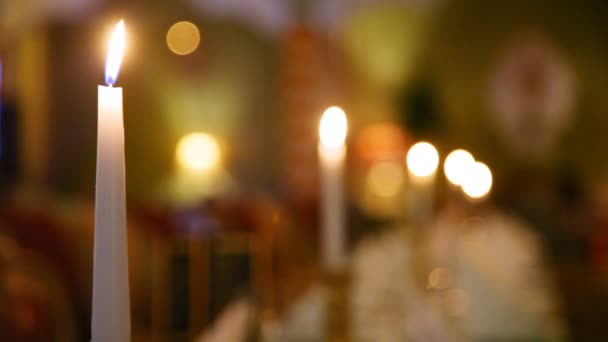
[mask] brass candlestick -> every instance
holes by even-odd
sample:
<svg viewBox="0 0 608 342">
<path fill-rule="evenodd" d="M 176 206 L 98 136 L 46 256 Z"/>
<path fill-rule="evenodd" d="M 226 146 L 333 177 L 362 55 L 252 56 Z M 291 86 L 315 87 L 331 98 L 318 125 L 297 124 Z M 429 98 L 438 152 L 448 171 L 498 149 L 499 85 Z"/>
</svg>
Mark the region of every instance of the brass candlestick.
<svg viewBox="0 0 608 342">
<path fill-rule="evenodd" d="M 351 278 L 349 272 L 345 270 L 329 272 L 325 273 L 325 281 L 324 285 L 326 290 L 327 297 L 326 324 L 326 341 L 333 342 L 343 342 L 350 341 L 350 282 Z"/>
</svg>

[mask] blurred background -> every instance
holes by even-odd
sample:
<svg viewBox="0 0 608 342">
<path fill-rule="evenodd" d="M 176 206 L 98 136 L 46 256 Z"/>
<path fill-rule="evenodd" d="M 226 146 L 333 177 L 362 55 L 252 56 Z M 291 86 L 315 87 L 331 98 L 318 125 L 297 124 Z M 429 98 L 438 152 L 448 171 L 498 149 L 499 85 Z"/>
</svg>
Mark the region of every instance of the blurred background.
<svg viewBox="0 0 608 342">
<path fill-rule="evenodd" d="M 1 0 L 0 9 L 0 339 L 6 341 L 88 341 L 90 337 L 97 124 L 97 85 L 103 84 L 107 37 L 116 21 L 124 18 L 127 32 L 126 53 L 117 85 L 123 87 L 132 341 L 598 341 L 608 339 L 608 159 L 603 156 L 608 115 L 608 3 L 601 0 L 528 1 L 438 0 Z M 321 185 L 318 149 L 319 121 L 326 107 L 340 105 L 349 120 L 343 178 L 347 266 L 337 275 L 327 271 L 321 253 Z"/>
</svg>

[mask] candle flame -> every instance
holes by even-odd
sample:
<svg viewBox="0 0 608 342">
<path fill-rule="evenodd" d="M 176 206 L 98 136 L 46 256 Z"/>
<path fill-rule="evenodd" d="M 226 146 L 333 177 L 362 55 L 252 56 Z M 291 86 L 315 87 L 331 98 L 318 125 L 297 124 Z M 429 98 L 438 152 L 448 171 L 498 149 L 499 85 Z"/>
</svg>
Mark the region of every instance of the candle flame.
<svg viewBox="0 0 608 342">
<path fill-rule="evenodd" d="M 115 84 L 118 76 L 124 52 L 125 48 L 125 27 L 124 22 L 122 19 L 116 26 L 111 36 L 106 63 L 105 70 L 105 80 L 106 84 L 111 86 Z"/>
<path fill-rule="evenodd" d="M 345 113 L 340 107 L 333 106 L 326 109 L 320 121 L 319 134 L 321 143 L 325 146 L 335 148 L 342 146 L 344 144 L 347 133 L 347 119 Z"/>
<path fill-rule="evenodd" d="M 446 158 L 444 162 L 444 173 L 446 177 L 449 182 L 456 186 L 460 186 L 465 178 L 466 178 L 471 164 L 475 163 L 475 160 L 471 153 L 465 150 L 461 149 L 456 149 L 449 154 Z"/>
<path fill-rule="evenodd" d="M 476 200 L 484 198 L 491 191 L 493 183 L 493 178 L 492 173 L 488 166 L 481 162 L 475 162 L 468 168 L 467 177 L 463 180 L 462 187 L 463 192 L 471 199 Z"/>
<path fill-rule="evenodd" d="M 439 156 L 437 150 L 433 145 L 427 142 L 418 142 L 411 147 L 408 152 L 406 158 L 407 167 L 414 176 L 421 177 L 428 177 L 435 173 L 437 169 L 439 161 Z"/>
</svg>

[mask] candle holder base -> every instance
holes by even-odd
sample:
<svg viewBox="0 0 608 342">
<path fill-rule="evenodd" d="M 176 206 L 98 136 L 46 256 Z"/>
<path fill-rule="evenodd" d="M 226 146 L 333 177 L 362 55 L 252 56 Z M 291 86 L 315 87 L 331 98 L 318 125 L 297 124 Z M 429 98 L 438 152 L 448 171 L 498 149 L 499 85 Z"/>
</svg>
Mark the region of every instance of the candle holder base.
<svg viewBox="0 0 608 342">
<path fill-rule="evenodd" d="M 325 330 L 326 341 L 335 342 L 343 342 L 350 341 L 350 297 L 350 285 L 351 277 L 349 271 L 335 271 L 333 272 L 326 272 L 324 276 L 324 287 L 327 293 L 326 332 Z"/>
</svg>

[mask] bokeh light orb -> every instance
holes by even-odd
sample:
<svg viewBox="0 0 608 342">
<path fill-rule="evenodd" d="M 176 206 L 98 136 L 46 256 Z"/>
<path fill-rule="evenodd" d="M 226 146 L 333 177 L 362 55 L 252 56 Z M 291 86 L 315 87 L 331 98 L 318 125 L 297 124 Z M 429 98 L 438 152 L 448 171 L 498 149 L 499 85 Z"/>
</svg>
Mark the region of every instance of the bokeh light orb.
<svg viewBox="0 0 608 342">
<path fill-rule="evenodd" d="M 418 142 L 411 147 L 408 152 L 406 158 L 408 170 L 415 176 L 420 177 L 427 177 L 436 172 L 439 162 L 439 155 L 435 147 L 431 144 L 427 142 Z"/>
<path fill-rule="evenodd" d="M 398 125 L 391 122 L 372 123 L 359 128 L 352 145 L 353 155 L 361 166 L 368 167 L 377 162 L 389 160 L 401 161 L 408 147 L 409 135 Z"/>
<path fill-rule="evenodd" d="M 446 158 L 444 164 L 444 171 L 445 175 L 449 182 L 456 186 L 460 186 L 464 180 L 466 176 L 467 172 L 471 166 L 475 161 L 473 156 L 467 151 L 462 149 L 458 149 L 451 152 Z"/>
<path fill-rule="evenodd" d="M 371 166 L 367 176 L 367 183 L 369 188 L 374 195 L 381 197 L 392 197 L 398 194 L 403 186 L 405 177 L 403 168 L 400 163 L 393 161 L 382 161 Z"/>
<path fill-rule="evenodd" d="M 196 25 L 187 21 L 181 21 L 172 25 L 169 29 L 166 36 L 167 45 L 171 51 L 178 55 L 187 55 L 193 52 L 198 46 L 200 42 L 200 32 Z"/>
<path fill-rule="evenodd" d="M 470 166 L 464 179 L 461 185 L 463 191 L 470 199 L 480 199 L 488 195 L 491 190 L 493 182 L 492 174 L 488 166 L 481 162 L 475 162 Z"/>
<path fill-rule="evenodd" d="M 319 136 L 322 144 L 327 147 L 336 148 L 342 146 L 346 138 L 348 127 L 347 119 L 344 111 L 339 107 L 333 106 L 326 109 L 321 119 L 319 129 Z"/>
<path fill-rule="evenodd" d="M 179 165 L 188 170 L 195 171 L 203 171 L 212 169 L 218 166 L 220 159 L 220 148 L 215 138 L 211 135 L 204 133 L 191 133 L 182 137 L 177 144 L 176 153 L 176 159 Z"/>
</svg>

